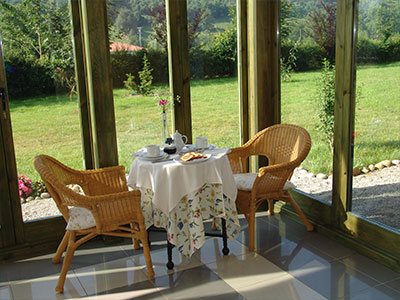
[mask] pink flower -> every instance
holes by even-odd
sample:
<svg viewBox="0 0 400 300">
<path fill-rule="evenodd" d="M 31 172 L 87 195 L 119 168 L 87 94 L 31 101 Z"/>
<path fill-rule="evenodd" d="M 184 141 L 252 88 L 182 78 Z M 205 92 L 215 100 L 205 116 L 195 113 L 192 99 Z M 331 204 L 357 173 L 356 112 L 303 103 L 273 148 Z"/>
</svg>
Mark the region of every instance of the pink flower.
<svg viewBox="0 0 400 300">
<path fill-rule="evenodd" d="M 162 98 L 159 102 L 159 105 L 162 106 L 163 106 L 167 105 L 168 101 L 169 100 L 163 99 Z"/>
</svg>

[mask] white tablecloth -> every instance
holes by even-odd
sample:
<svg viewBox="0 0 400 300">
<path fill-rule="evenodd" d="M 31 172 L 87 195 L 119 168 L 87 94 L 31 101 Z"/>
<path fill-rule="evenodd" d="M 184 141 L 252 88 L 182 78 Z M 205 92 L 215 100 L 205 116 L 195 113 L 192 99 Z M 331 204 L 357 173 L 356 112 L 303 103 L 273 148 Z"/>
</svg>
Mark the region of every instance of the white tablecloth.
<svg viewBox="0 0 400 300">
<path fill-rule="evenodd" d="M 154 192 L 152 204 L 166 214 L 172 211 L 178 203 L 182 197 L 201 187 L 205 184 L 222 184 L 223 194 L 230 198 L 235 200 L 237 195 L 237 188 L 232 173 L 229 161 L 226 154 L 212 156 L 206 161 L 198 163 L 188 164 L 183 164 L 174 161 L 170 161 L 154 163 L 138 158 L 135 159 L 131 166 L 127 184 L 133 188 L 141 188 L 150 189 Z"/>
<path fill-rule="evenodd" d="M 220 227 L 220 218 L 224 218 L 226 222 L 227 236 L 230 240 L 236 239 L 240 232 L 240 225 L 237 214 L 235 202 L 237 190 L 230 165 L 225 152 L 218 150 L 208 152 L 214 155 L 204 162 L 183 165 L 178 162 L 172 161 L 153 163 L 137 158 L 132 164 L 128 179 L 128 185 L 133 188 L 139 188 L 142 194 L 142 209 L 147 229 L 152 225 L 166 229 L 169 242 L 177 247 L 178 251 L 189 257 L 205 243 L 205 233 L 203 221 L 211 218 L 216 217 L 218 227 Z"/>
</svg>

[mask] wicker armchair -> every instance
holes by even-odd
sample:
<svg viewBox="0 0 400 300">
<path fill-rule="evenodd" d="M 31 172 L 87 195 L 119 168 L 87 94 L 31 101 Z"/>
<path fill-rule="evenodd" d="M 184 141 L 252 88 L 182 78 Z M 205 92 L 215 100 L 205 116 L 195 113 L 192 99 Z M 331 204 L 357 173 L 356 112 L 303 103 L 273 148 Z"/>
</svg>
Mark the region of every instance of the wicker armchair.
<svg viewBox="0 0 400 300">
<path fill-rule="evenodd" d="M 66 232 L 53 258 L 53 263 L 59 263 L 64 250 L 67 249 L 56 289 L 57 292 L 63 292 L 64 282 L 76 248 L 82 244 L 99 235 L 105 235 L 132 238 L 136 250 L 139 246 L 137 239 L 142 242 L 147 269 L 147 274 L 150 278 L 155 277 L 149 249 L 148 238 L 140 203 L 141 191 L 128 191 L 126 183 L 125 170 L 123 166 L 110 167 L 101 169 L 80 171 L 71 169 L 53 158 L 45 155 L 39 155 L 34 160 L 34 165 L 41 177 L 67 223 Z M 67 186 L 71 184 L 78 184 L 82 189 L 84 194 L 77 193 Z"/>
<path fill-rule="evenodd" d="M 259 132 L 251 139 L 241 147 L 232 149 L 228 156 L 238 188 L 238 195 L 236 200 L 236 204 L 239 210 L 244 213 L 249 225 L 249 249 L 254 251 L 255 243 L 255 213 L 260 204 L 264 201 L 268 201 L 269 214 L 274 215 L 273 204 L 273 200 L 282 200 L 291 204 L 305 224 L 308 231 L 312 231 L 313 227 L 289 194 L 289 190 L 295 186 L 288 181 L 296 167 L 306 158 L 311 146 L 311 140 L 308 132 L 304 129 L 295 125 L 283 124 L 279 124 L 267 128 Z M 247 169 L 247 158 L 253 155 L 261 155 L 268 158 L 268 166 L 259 168 L 258 173 L 245 173 Z"/>
</svg>

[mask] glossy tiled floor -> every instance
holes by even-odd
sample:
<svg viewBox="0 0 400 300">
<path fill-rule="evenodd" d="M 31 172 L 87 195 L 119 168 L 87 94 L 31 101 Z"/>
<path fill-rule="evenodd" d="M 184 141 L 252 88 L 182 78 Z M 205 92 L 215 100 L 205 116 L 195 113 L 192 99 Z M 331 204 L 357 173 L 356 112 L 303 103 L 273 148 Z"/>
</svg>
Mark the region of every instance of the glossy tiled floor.
<svg viewBox="0 0 400 300">
<path fill-rule="evenodd" d="M 180 257 L 174 248 L 174 256 L 175 270 L 168 272 L 165 266 L 167 258 L 164 233 L 151 232 L 152 248 L 151 252 L 156 276 L 152 281 L 146 278 L 144 258 L 140 251 L 135 251 L 128 242 L 106 247 L 101 240 L 92 241 L 77 250 L 66 281 L 64 294 L 56 294 L 54 291 L 61 266 L 52 264 L 50 255 L 43 256 L 11 263 L 0 264 L 0 299 L 52 299 L 75 298 L 104 299 L 288 299 L 400 299 L 400 274 L 393 271 L 315 232 L 308 233 L 303 226 L 283 216 L 278 215 L 271 217 L 262 214 L 257 217 L 256 252 L 249 252 L 246 246 L 248 242 L 247 223 L 242 219 L 242 232 L 238 240 L 229 243 L 230 253 L 226 257 L 221 254 L 222 242 L 217 238 L 209 238 L 205 244 L 190 260 Z"/>
</svg>

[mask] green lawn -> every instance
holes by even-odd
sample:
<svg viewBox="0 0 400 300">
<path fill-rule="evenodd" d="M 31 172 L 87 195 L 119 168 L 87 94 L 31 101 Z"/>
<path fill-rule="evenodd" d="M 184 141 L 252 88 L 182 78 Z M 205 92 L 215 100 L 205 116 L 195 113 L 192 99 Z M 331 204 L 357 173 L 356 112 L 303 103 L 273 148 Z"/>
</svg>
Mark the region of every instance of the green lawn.
<svg viewBox="0 0 400 300">
<path fill-rule="evenodd" d="M 15 148 L 19 173 L 27 175 L 33 179 L 39 179 L 33 167 L 32 161 L 35 155 L 44 153 L 55 157 L 73 168 L 83 168 L 79 115 L 77 101 L 69 100 L 67 96 L 62 95 L 14 101 L 10 103 Z M 400 62 L 386 65 L 358 67 L 357 76 L 357 87 L 361 87 L 361 98 L 357 102 L 356 114 L 355 147 L 354 161 L 356 166 L 362 166 L 388 159 L 400 159 Z M 235 77 L 191 82 L 193 136 L 208 136 L 210 142 L 222 147 L 234 147 L 239 145 L 239 111 L 237 81 Z M 317 88 L 319 72 L 293 73 L 292 82 L 282 82 L 282 122 L 296 124 L 304 127 L 310 132 L 313 143 L 311 151 L 303 165 L 316 172 L 331 172 L 332 160 L 329 147 L 324 143 L 315 128 L 318 123 L 317 114 L 317 105 L 314 100 Z M 129 168 L 132 161 L 131 153 L 150 143 L 162 143 L 162 122 L 160 112 L 153 97 L 128 97 L 125 89 L 114 90 L 116 122 L 119 157 L 119 162 Z M 166 86 L 158 86 L 159 89 L 166 89 Z"/>
</svg>

